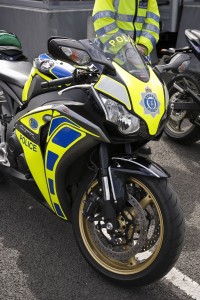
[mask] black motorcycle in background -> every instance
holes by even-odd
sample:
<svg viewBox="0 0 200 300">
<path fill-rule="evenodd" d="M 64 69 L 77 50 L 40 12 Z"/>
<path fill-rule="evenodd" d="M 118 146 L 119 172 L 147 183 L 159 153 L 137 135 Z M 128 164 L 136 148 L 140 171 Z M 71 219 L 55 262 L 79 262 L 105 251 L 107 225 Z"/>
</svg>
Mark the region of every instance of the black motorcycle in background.
<svg viewBox="0 0 200 300">
<path fill-rule="evenodd" d="M 199 140 L 200 140 L 200 127 L 199 129 L 200 121 L 200 74 L 192 71 L 187 71 L 183 73 L 176 75 L 169 81 L 167 85 L 169 93 L 170 99 L 170 109 L 168 121 L 165 127 L 165 132 L 169 138 L 178 143 L 183 144 L 191 144 Z M 187 29 L 185 32 L 185 34 L 188 44 L 186 47 L 177 49 L 172 48 L 168 49 L 163 49 L 162 52 L 165 55 L 163 59 L 166 64 L 170 58 L 177 53 L 190 53 L 195 55 L 198 60 L 200 60 L 200 31 Z"/>
</svg>

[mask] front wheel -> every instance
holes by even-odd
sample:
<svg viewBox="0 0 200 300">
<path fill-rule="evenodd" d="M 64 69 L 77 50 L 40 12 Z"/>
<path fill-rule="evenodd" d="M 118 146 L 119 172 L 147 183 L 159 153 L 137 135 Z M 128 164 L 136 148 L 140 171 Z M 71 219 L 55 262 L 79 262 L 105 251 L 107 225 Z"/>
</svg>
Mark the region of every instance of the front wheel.
<svg viewBox="0 0 200 300">
<path fill-rule="evenodd" d="M 84 191 L 84 184 L 73 206 L 73 228 L 77 243 L 83 255 L 92 267 L 109 279 L 117 283 L 128 284 L 135 286 L 139 286 L 149 284 L 163 277 L 173 266 L 179 257 L 182 247 L 184 236 L 184 220 L 179 201 L 176 194 L 169 183 L 166 179 L 156 179 L 137 176 L 126 179 L 126 202 L 122 210 L 117 212 L 118 232 L 110 233 L 106 228 L 103 217 L 101 217 L 102 205 L 102 190 L 98 181 L 94 181 L 91 185 L 88 191 Z M 84 208 L 91 196 L 95 200 L 94 221 L 88 220 L 83 216 Z"/>
<path fill-rule="evenodd" d="M 178 143 L 183 144 L 190 144 L 194 143 L 200 139 L 200 127 L 193 122 L 198 118 L 200 112 L 196 111 L 176 110 L 172 109 L 165 127 L 165 132 L 169 138 Z M 188 71 L 183 74 L 175 76 L 167 85 L 169 93 L 170 99 L 170 104 L 177 102 L 193 102 L 192 98 L 188 96 L 186 97 L 180 97 L 180 92 L 174 87 L 174 83 L 178 84 L 181 88 L 185 89 L 187 86 L 191 89 L 197 94 L 200 94 L 200 76 L 194 72 Z"/>
</svg>

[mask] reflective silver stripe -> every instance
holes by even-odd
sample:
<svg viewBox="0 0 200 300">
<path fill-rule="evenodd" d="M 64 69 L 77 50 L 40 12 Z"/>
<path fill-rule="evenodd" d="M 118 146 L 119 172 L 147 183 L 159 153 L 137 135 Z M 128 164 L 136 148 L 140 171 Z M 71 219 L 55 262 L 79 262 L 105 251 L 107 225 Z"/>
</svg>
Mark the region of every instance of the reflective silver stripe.
<svg viewBox="0 0 200 300">
<path fill-rule="evenodd" d="M 114 4 L 113 2 L 115 10 L 118 11 L 119 4 L 120 0 L 114 0 Z M 105 0 L 101 0 L 103 1 Z"/>
<path fill-rule="evenodd" d="M 139 4 L 139 8 L 146 9 L 147 9 L 148 3 L 147 1 L 141 1 Z"/>
<path fill-rule="evenodd" d="M 109 18 L 109 17 L 114 19 L 115 15 L 115 13 L 111 11 L 107 10 L 103 11 L 101 11 L 96 13 L 92 18 L 93 22 L 94 22 L 99 19 L 104 18 Z"/>
<path fill-rule="evenodd" d="M 152 24 L 147 24 L 146 22 L 143 26 L 143 30 L 144 29 L 157 33 L 158 35 L 160 31 L 158 27 Z"/>
<path fill-rule="evenodd" d="M 132 22 L 133 20 L 134 15 L 133 17 L 133 15 L 129 15 L 123 14 L 115 13 L 115 19 L 120 21 L 127 22 Z"/>
<path fill-rule="evenodd" d="M 128 30 L 120 29 L 122 31 L 127 35 L 128 35 L 132 38 L 133 38 L 134 32 L 134 30 L 130 30 L 132 31 Z"/>
<path fill-rule="evenodd" d="M 114 22 L 112 23 L 107 25 L 103 27 L 96 31 L 96 34 L 99 36 L 101 36 L 113 30 L 118 28 L 116 22 Z"/>
<path fill-rule="evenodd" d="M 101 11 L 95 14 L 92 18 L 93 22 L 97 20 L 98 19 L 105 18 L 109 18 L 109 17 L 120 21 L 127 22 L 132 22 L 134 17 L 133 15 L 121 14 L 112 12 L 114 11 L 104 10 L 106 11 Z M 151 12 L 148 12 L 146 16 L 137 16 L 136 21 L 136 23 L 144 23 L 145 19 L 147 18 L 151 18 L 156 21 L 159 22 L 160 18 L 159 16 Z"/>
<path fill-rule="evenodd" d="M 137 16 L 136 21 L 134 22 L 139 23 L 144 23 L 146 17 L 142 16 Z"/>
<path fill-rule="evenodd" d="M 122 32 L 129 36 L 133 39 L 134 31 L 135 30 L 128 30 L 120 29 Z"/>
<path fill-rule="evenodd" d="M 120 31 L 122 31 L 127 35 L 129 35 L 132 39 L 133 37 L 134 31 L 132 30 L 133 31 L 127 30 L 120 29 L 122 30 Z M 140 36 L 142 31 L 141 30 L 137 30 L 136 33 L 136 37 L 139 37 Z"/>
<path fill-rule="evenodd" d="M 156 45 L 157 41 L 155 37 L 148 32 L 144 31 L 143 30 L 140 36 L 141 38 L 142 36 L 147 38 L 152 44 L 154 47 Z"/>
<path fill-rule="evenodd" d="M 136 33 L 136 37 L 139 37 L 140 36 L 142 31 L 141 30 L 137 30 Z"/>
<path fill-rule="evenodd" d="M 128 159 L 120 158 L 116 157 L 111 158 L 114 160 L 114 159 L 118 160 L 127 161 L 136 165 L 140 166 L 145 169 L 149 171 L 151 173 L 158 178 L 159 178 L 161 177 L 154 172 L 148 168 L 141 164 L 130 159 Z"/>
<path fill-rule="evenodd" d="M 126 89 L 125 86 L 106 76 L 102 75 L 101 79 L 95 86 L 95 88 L 101 92 L 101 91 L 106 94 L 110 95 L 114 98 L 118 100 L 122 103 L 130 110 L 131 108 L 131 106 L 128 94 Z"/>
<path fill-rule="evenodd" d="M 147 12 L 146 18 L 150 18 L 158 22 L 160 21 L 160 17 L 154 13 L 152 12 Z"/>
</svg>

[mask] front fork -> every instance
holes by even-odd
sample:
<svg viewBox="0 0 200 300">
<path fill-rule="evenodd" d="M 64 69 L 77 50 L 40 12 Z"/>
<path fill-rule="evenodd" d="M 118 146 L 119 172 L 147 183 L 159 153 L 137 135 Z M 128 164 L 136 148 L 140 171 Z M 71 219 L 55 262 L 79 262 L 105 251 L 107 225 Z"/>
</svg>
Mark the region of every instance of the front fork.
<svg viewBox="0 0 200 300">
<path fill-rule="evenodd" d="M 101 220 L 104 221 L 104 225 L 109 233 L 113 233 L 118 232 L 119 227 L 119 223 L 117 220 L 117 218 L 124 206 L 125 201 L 126 197 L 125 182 L 126 178 L 124 172 L 112 172 L 110 165 L 110 159 L 108 153 L 107 144 L 101 143 L 99 150 L 99 181 L 102 186 L 102 195 L 101 200 L 90 192 L 90 199 L 85 204 L 83 212 L 84 216 L 91 222 L 95 222 L 95 204 L 96 200 L 101 202 Z M 125 147 L 126 154 L 128 155 L 132 154 L 130 152 L 131 147 Z"/>
<path fill-rule="evenodd" d="M 112 177 L 111 173 L 109 173 L 109 158 L 107 146 L 106 144 L 102 143 L 100 146 L 99 153 L 100 165 L 99 176 L 102 183 L 103 197 L 103 212 L 102 212 L 106 226 L 107 230 L 111 232 L 117 231 L 117 230 L 119 226 L 117 220 L 116 210 L 114 207 L 114 203 L 116 204 L 117 202 L 113 188 Z"/>
</svg>

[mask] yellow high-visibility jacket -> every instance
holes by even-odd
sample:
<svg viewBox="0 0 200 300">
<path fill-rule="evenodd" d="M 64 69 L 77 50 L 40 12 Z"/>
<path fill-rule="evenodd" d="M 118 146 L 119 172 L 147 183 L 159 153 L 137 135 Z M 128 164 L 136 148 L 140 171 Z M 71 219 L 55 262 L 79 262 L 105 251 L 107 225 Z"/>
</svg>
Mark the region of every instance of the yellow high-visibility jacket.
<svg viewBox="0 0 200 300">
<path fill-rule="evenodd" d="M 93 11 L 93 17 L 94 28 L 97 36 L 101 36 L 105 34 L 113 34 L 121 31 L 129 35 L 135 40 L 136 44 L 141 44 L 147 47 L 148 51 L 148 55 L 150 53 L 157 42 L 159 38 L 159 24 L 160 16 L 156 0 L 95 0 L 95 3 Z"/>
</svg>

